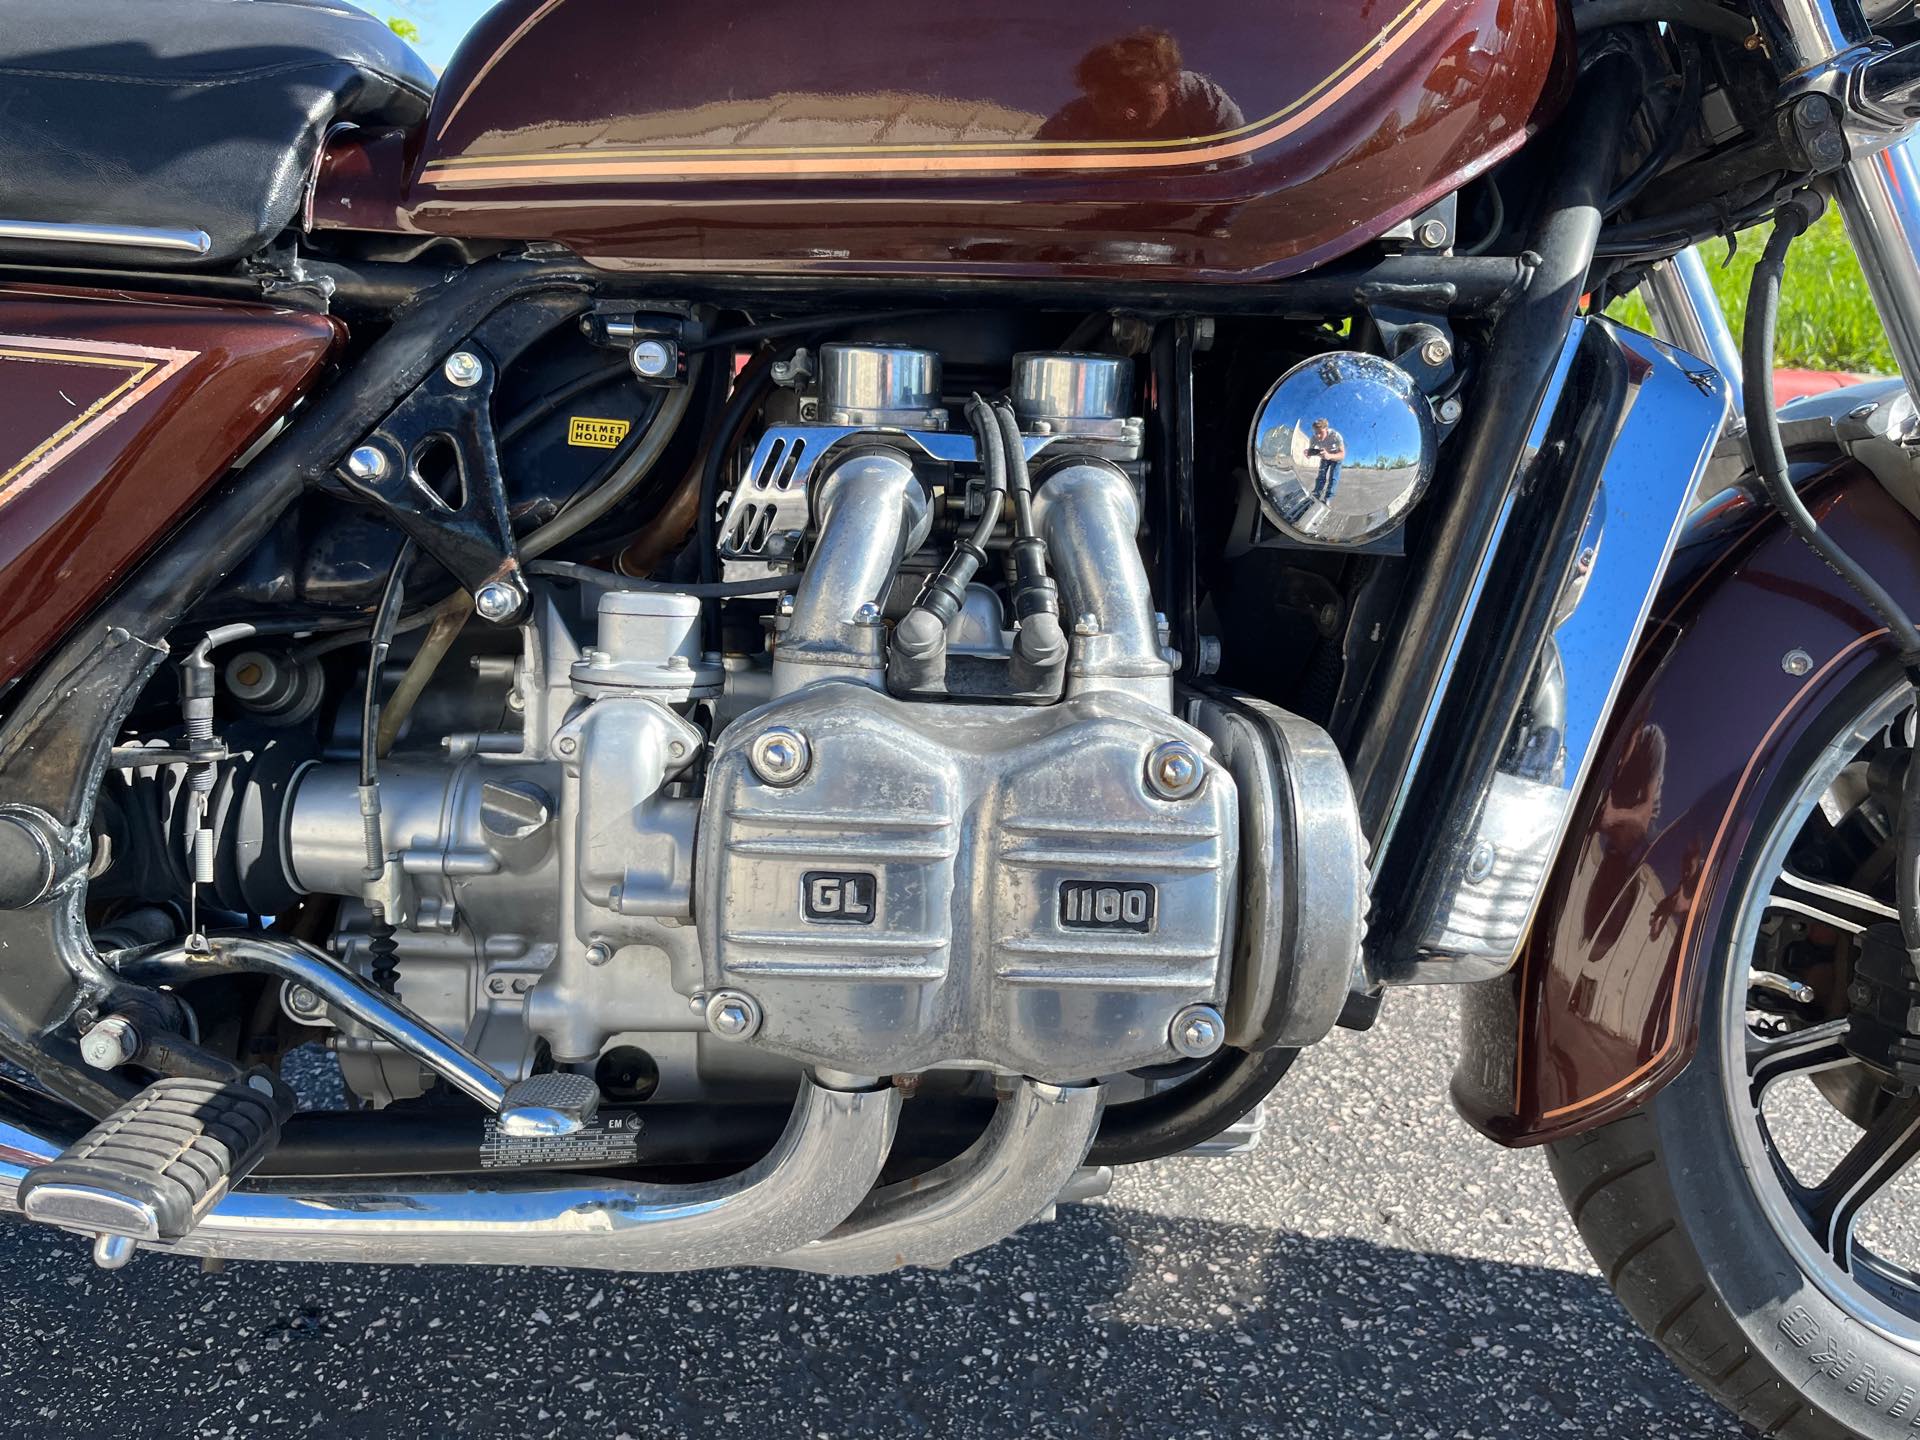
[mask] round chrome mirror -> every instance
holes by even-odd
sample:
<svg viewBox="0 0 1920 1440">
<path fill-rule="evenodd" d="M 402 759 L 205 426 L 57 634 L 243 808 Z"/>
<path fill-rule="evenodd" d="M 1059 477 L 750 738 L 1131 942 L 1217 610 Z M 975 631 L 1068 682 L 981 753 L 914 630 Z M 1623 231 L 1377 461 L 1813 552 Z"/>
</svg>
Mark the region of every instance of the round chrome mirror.
<svg viewBox="0 0 1920 1440">
<path fill-rule="evenodd" d="M 1438 441 L 1428 401 L 1405 370 L 1376 356 L 1351 351 L 1325 353 L 1294 366 L 1275 383 L 1260 407 L 1251 433 L 1249 463 L 1262 509 L 1275 526 L 1298 539 L 1321 544 L 1356 545 L 1372 541 L 1400 523 L 1432 478 Z"/>
</svg>

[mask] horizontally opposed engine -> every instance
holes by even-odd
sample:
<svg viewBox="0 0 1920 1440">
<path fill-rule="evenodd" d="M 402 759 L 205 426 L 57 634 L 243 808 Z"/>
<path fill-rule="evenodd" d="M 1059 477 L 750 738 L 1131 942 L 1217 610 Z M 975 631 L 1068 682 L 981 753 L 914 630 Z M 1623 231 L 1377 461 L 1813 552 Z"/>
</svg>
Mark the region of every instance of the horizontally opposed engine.
<svg viewBox="0 0 1920 1440">
<path fill-rule="evenodd" d="M 518 661 L 475 657 L 468 729 L 447 736 L 439 760 L 403 747 L 380 768 L 379 795 L 388 866 L 368 881 L 360 774 L 348 762 L 309 765 L 294 781 L 281 832 L 286 875 L 296 888 L 379 905 L 405 1004 L 513 1079 L 550 1065 L 583 1070 L 629 1098 L 729 1098 L 790 1084 L 793 1064 L 844 1079 L 955 1069 L 1075 1083 L 1239 1048 L 1310 1042 L 1330 1027 L 1359 950 L 1364 863 L 1346 772 L 1326 735 L 1300 719 L 1230 692 L 1182 691 L 1139 547 L 1142 440 L 1126 359 L 1035 353 L 1015 358 L 1010 406 L 966 405 L 967 427 L 949 430 L 937 354 L 888 346 L 826 345 L 796 419 L 761 432 L 717 532 L 729 582 L 785 592 L 760 645 L 713 646 L 706 600 L 595 573 L 538 601 Z M 376 1103 L 421 1092 L 419 1063 L 290 985 L 282 1002 L 297 1020 L 332 1024 L 348 1083 Z M 379 930 L 361 903 L 344 906 L 333 947 L 368 966 Z"/>
</svg>

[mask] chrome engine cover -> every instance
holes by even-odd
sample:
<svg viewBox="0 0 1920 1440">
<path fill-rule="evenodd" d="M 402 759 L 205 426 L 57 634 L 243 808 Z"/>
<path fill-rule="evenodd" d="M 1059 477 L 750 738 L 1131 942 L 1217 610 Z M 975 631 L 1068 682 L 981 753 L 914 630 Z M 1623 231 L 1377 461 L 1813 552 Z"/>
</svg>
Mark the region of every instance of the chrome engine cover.
<svg viewBox="0 0 1920 1440">
<path fill-rule="evenodd" d="M 858 684 L 821 683 L 741 717 L 716 744 L 703 806 L 696 892 L 707 987 L 752 996 L 761 1020 L 750 1042 L 803 1062 L 878 1076 L 958 1064 L 1064 1082 L 1178 1059 L 1168 1027 L 1186 1005 L 1225 1003 L 1238 869 L 1238 796 L 1232 775 L 1216 764 L 1184 799 L 1162 799 L 1145 781 L 1149 750 L 1177 738 L 1206 753 L 1207 737 L 1131 695 L 1103 691 L 1040 709 L 906 703 Z M 752 744 L 775 725 L 804 736 L 811 763 L 797 782 L 773 785 L 754 773 Z"/>
</svg>

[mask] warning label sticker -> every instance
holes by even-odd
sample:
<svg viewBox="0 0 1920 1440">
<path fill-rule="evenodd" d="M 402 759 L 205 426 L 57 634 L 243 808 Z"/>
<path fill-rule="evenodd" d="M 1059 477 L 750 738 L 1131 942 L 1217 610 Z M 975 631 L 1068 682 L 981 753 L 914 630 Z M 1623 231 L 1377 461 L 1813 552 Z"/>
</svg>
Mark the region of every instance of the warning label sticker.
<svg viewBox="0 0 1920 1440">
<path fill-rule="evenodd" d="M 616 448 L 631 430 L 631 421 L 621 419 L 574 416 L 569 419 L 567 443 L 572 446 L 607 449 Z"/>
<path fill-rule="evenodd" d="M 559 1165 L 601 1165 L 612 1167 L 636 1164 L 643 1125 L 640 1115 L 632 1113 L 607 1113 L 597 1116 L 576 1133 L 563 1136 L 513 1136 L 500 1132 L 496 1119 L 486 1118 L 479 1154 L 482 1168 L 541 1168 Z"/>
</svg>

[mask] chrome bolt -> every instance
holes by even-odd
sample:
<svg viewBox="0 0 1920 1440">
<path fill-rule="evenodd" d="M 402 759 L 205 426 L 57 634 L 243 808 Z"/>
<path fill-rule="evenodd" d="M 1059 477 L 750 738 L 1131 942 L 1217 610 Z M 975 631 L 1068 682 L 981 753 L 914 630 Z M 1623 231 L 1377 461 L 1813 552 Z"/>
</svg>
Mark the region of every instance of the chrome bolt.
<svg viewBox="0 0 1920 1440">
<path fill-rule="evenodd" d="M 1804 650 L 1796 648 L 1787 652 L 1782 658 L 1781 665 L 1784 672 L 1795 677 L 1807 675 L 1813 666 L 1811 656 Z"/>
<path fill-rule="evenodd" d="M 1076 636 L 1089 637 L 1099 634 L 1099 624 L 1097 616 L 1091 613 L 1085 613 L 1076 618 L 1073 628 L 1073 632 Z"/>
<path fill-rule="evenodd" d="M 870 601 L 862 604 L 856 612 L 855 619 L 858 624 L 871 626 L 880 623 L 881 617 L 881 612 L 878 606 Z"/>
<path fill-rule="evenodd" d="M 112 1270 L 123 1268 L 133 1259 L 136 1252 L 136 1243 L 131 1237 L 115 1234 L 103 1233 L 97 1235 L 92 1251 L 92 1260 L 98 1268 Z"/>
<path fill-rule="evenodd" d="M 720 1038 L 731 1040 L 746 1040 L 757 1032 L 762 1022 L 762 1012 L 757 1002 L 743 992 L 723 990 L 712 993 L 706 1005 L 706 1019 L 710 1031 Z"/>
<path fill-rule="evenodd" d="M 1437 414 L 1442 423 L 1453 424 L 1459 420 L 1463 412 L 1463 408 L 1460 401 L 1456 398 L 1449 398 L 1442 401 L 1437 408 Z"/>
<path fill-rule="evenodd" d="M 1438 367 L 1445 364 L 1451 357 L 1451 347 L 1444 338 L 1436 336 L 1427 340 L 1421 345 L 1419 353 L 1422 362 L 1431 367 Z"/>
<path fill-rule="evenodd" d="M 1856 406 L 1847 412 L 1847 418 L 1858 421 L 1868 419 L 1879 409 L 1879 401 L 1870 401 Z"/>
<path fill-rule="evenodd" d="M 383 478 L 389 471 L 389 460 L 384 451 L 374 445 L 364 445 L 354 449 L 347 458 L 346 469 L 353 478 L 365 482 L 375 482 Z"/>
<path fill-rule="evenodd" d="M 443 374 L 450 383 L 461 388 L 470 388 L 481 380 L 484 370 L 481 360 L 475 354 L 462 350 L 449 355 L 443 366 Z"/>
<path fill-rule="evenodd" d="M 1146 767 L 1147 784 L 1153 792 L 1167 799 L 1180 799 L 1192 795 L 1199 789 L 1205 778 L 1205 761 L 1198 751 L 1185 740 L 1169 740 L 1156 745 L 1149 754 Z"/>
<path fill-rule="evenodd" d="M 1212 1054 L 1222 1046 L 1225 1034 L 1224 1021 L 1218 1010 L 1207 1004 L 1195 1004 L 1184 1008 L 1176 1014 L 1170 1028 L 1170 1042 L 1176 1051 L 1189 1058 L 1201 1058 Z"/>
<path fill-rule="evenodd" d="M 703 1015 L 709 998 L 707 991 L 696 991 L 688 997 L 689 1008 L 695 1013 Z"/>
<path fill-rule="evenodd" d="M 585 957 L 590 966 L 602 966 L 610 961 L 614 953 L 613 947 L 604 941 L 594 941 L 586 948 Z"/>
<path fill-rule="evenodd" d="M 1496 848 L 1490 841 L 1480 840 L 1470 851 L 1465 871 L 1465 880 L 1471 884 L 1478 884 L 1490 877 L 1493 872 L 1497 858 Z"/>
<path fill-rule="evenodd" d="M 562 757 L 570 757 L 574 755 L 578 748 L 577 740 L 572 736 L 562 736 L 555 743 L 555 749 Z"/>
<path fill-rule="evenodd" d="M 323 1007 L 319 996 L 307 987 L 300 985 L 291 986 L 287 995 L 287 1005 L 297 1016 L 308 1017 L 318 1015 Z"/>
<path fill-rule="evenodd" d="M 749 763 L 757 777 L 768 785 L 785 787 L 794 784 L 806 774 L 811 762 L 810 744 L 802 734 L 786 726 L 772 726 L 754 740 L 749 752 Z"/>
<path fill-rule="evenodd" d="M 484 619 L 496 623 L 505 622 L 517 614 L 521 606 L 520 596 L 515 589 L 503 582 L 494 581 L 483 584 L 474 595 L 474 611 Z"/>
<path fill-rule="evenodd" d="M 777 608 L 780 617 L 791 617 L 795 609 L 795 596 L 788 592 L 780 597 Z"/>
<path fill-rule="evenodd" d="M 125 1016 L 108 1016 L 90 1027 L 81 1039 L 80 1048 L 83 1060 L 93 1068 L 109 1071 L 129 1062 L 140 1052 L 141 1040 L 136 1027 Z"/>
<path fill-rule="evenodd" d="M 649 379 L 657 379 L 671 374 L 675 367 L 674 353 L 669 345 L 659 339 L 643 339 L 634 344 L 629 353 L 629 362 L 636 375 Z"/>
<path fill-rule="evenodd" d="M 1445 245 L 1449 237 L 1448 228 L 1444 222 L 1438 219 L 1430 219 L 1421 223 L 1416 231 L 1415 237 L 1421 246 L 1430 249 L 1438 249 Z"/>
</svg>

